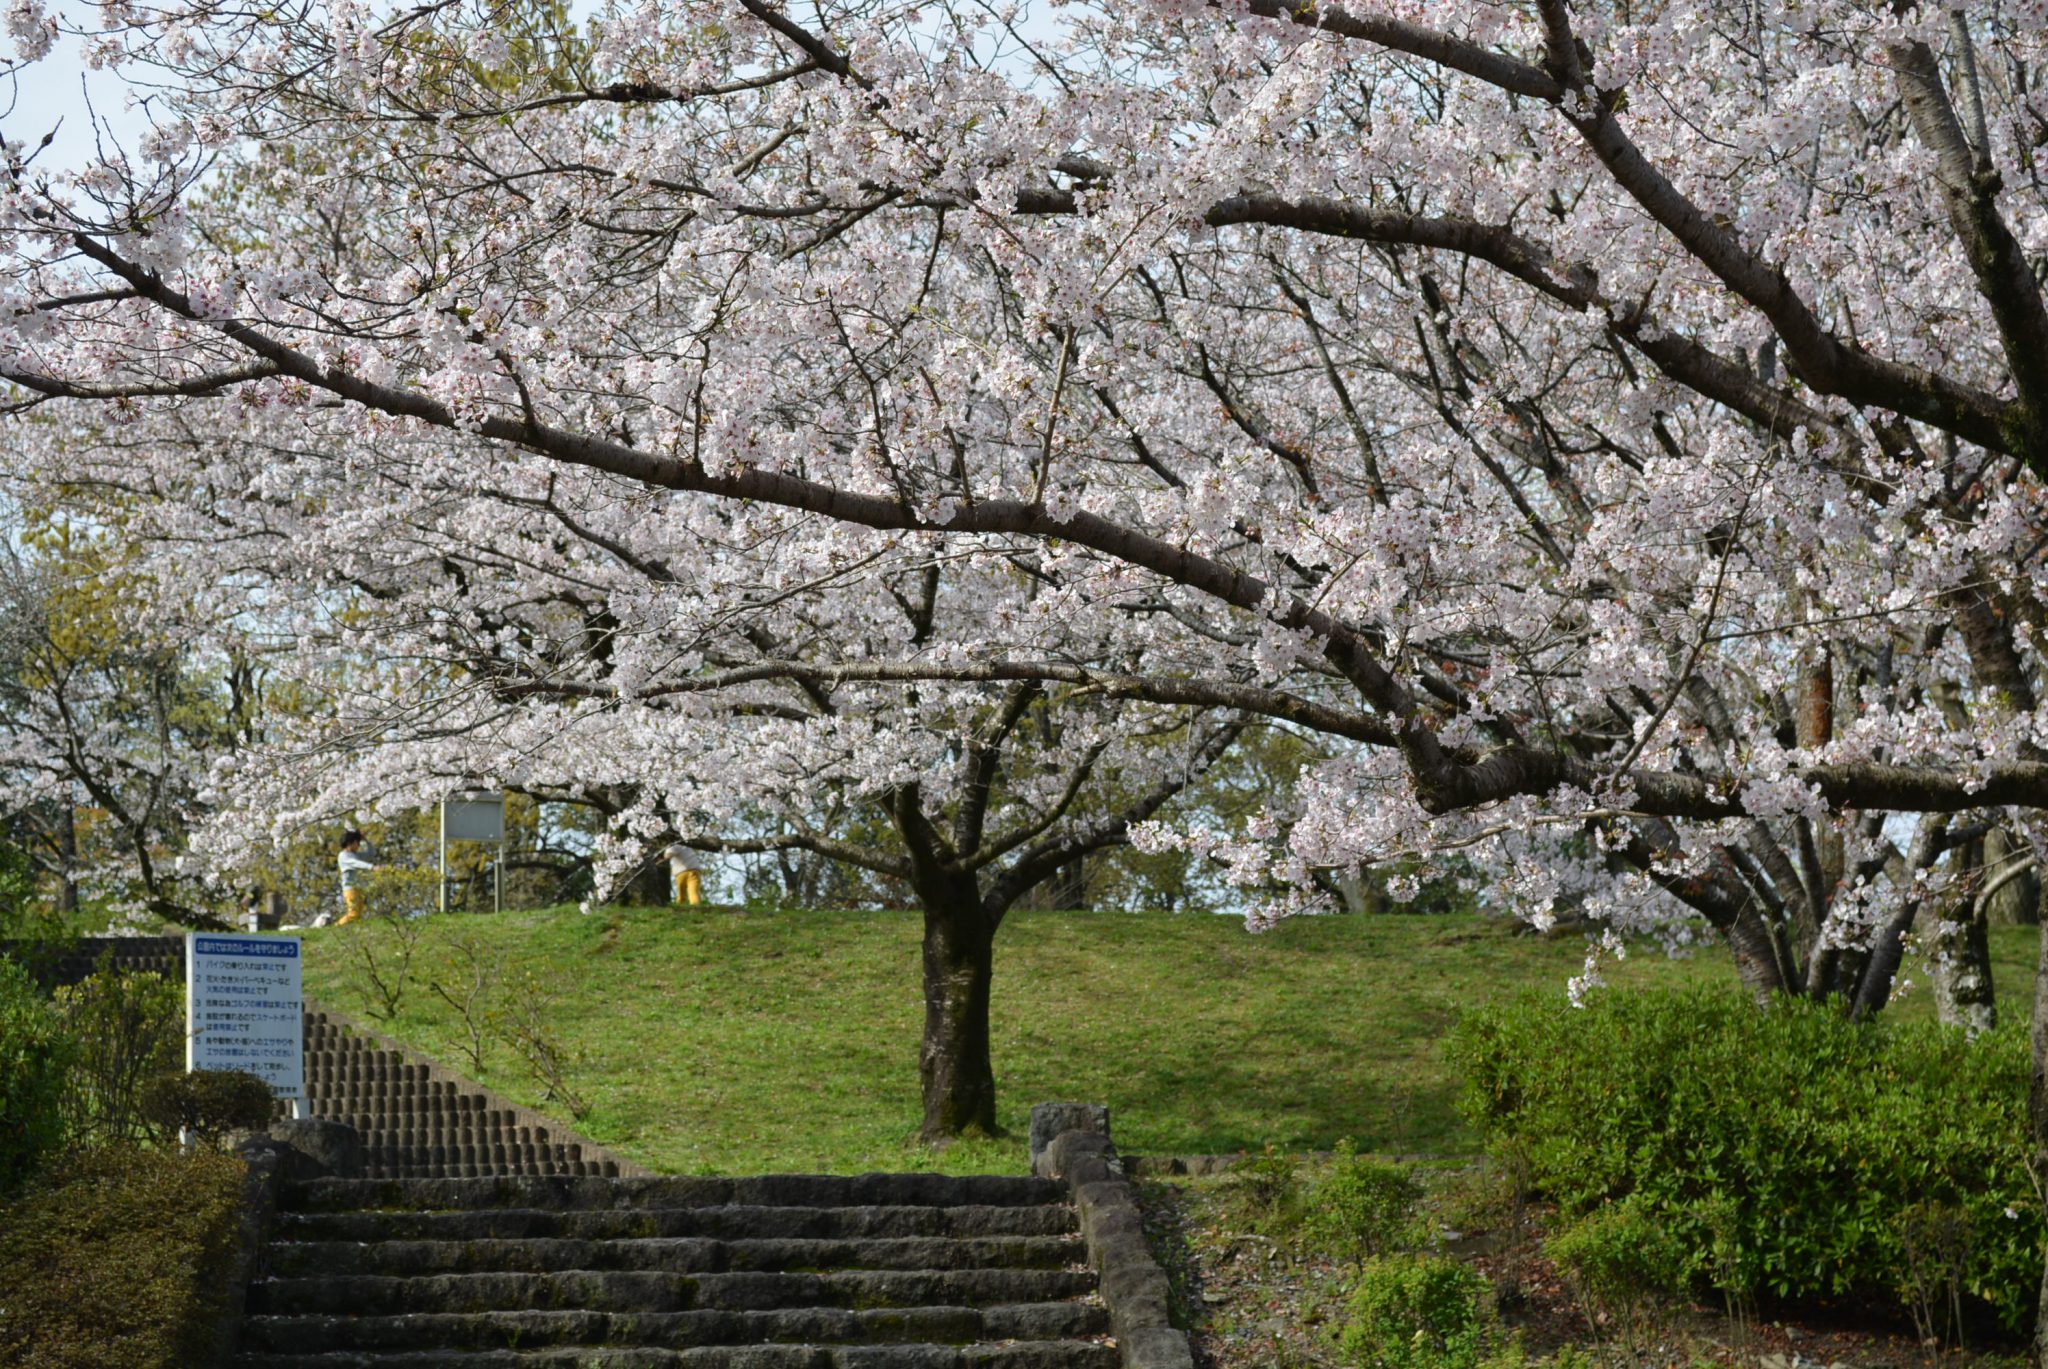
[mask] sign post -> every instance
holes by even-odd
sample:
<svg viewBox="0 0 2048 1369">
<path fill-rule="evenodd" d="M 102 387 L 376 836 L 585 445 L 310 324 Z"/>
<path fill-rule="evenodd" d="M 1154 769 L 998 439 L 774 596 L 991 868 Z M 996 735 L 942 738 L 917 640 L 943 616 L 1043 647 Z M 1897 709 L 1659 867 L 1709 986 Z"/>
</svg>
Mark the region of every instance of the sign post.
<svg viewBox="0 0 2048 1369">
<path fill-rule="evenodd" d="M 440 861 L 441 887 L 439 911 L 447 912 L 447 845 L 451 839 L 498 843 L 498 855 L 494 865 L 494 911 L 502 911 L 502 866 L 505 855 L 504 798 L 502 793 L 470 790 L 443 800 L 440 809 Z"/>
<path fill-rule="evenodd" d="M 278 1097 L 292 1100 L 294 1116 L 305 1116 L 302 980 L 299 938 L 190 933 L 186 937 L 187 997 L 187 1070 L 243 1070 L 265 1079 Z"/>
</svg>

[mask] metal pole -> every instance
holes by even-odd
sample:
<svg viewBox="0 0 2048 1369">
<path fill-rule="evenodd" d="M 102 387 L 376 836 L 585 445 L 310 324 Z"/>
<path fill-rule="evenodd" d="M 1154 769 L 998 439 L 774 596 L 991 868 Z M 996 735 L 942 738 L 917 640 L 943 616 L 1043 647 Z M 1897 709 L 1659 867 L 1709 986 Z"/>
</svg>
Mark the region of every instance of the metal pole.
<svg viewBox="0 0 2048 1369">
<path fill-rule="evenodd" d="M 494 913 L 502 913 L 502 885 L 503 863 L 506 856 L 506 843 L 501 838 L 499 854 L 494 867 Z"/>
<path fill-rule="evenodd" d="M 440 805 L 439 840 L 439 884 L 438 907 L 442 914 L 447 913 L 447 840 L 446 803 L 445 798 Z"/>
</svg>

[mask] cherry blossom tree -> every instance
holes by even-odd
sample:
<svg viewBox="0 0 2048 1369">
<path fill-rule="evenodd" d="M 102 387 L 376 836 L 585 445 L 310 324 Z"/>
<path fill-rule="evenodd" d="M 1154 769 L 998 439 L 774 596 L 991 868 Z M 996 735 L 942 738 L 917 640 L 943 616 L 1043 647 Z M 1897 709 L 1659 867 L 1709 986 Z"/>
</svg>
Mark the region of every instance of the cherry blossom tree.
<svg viewBox="0 0 2048 1369">
<path fill-rule="evenodd" d="M 202 882 L 186 878 L 179 861 L 189 831 L 208 816 L 201 795 L 211 760 L 247 740 L 260 676 L 252 664 L 210 658 L 197 631 L 174 617 L 136 616 L 143 585 L 91 535 L 27 537 L 19 519 L 0 519 L 0 819 L 21 836 L 21 848 L 54 894 L 54 910 L 66 919 L 78 911 L 81 889 L 120 914 L 143 914 L 201 928 L 226 925 Z"/>
<path fill-rule="evenodd" d="M 735 624 L 773 610 L 728 588 L 729 545 L 775 546 L 793 584 L 904 584 L 935 558 L 957 562 L 979 649 L 871 632 L 855 678 L 922 690 L 1029 680 L 1274 719 L 1328 738 L 1331 758 L 1244 836 L 1153 826 L 1140 835 L 1306 891 L 1316 868 L 1457 852 L 1496 897 L 1539 919 L 1566 902 L 1626 929 L 1713 930 L 1758 993 L 1842 994 L 1862 1013 L 1883 1005 L 1910 934 L 1934 948 L 1957 1017 L 1987 1017 L 1966 981 L 1985 900 L 2035 861 L 2048 782 L 2039 723 L 2048 425 L 2047 5 L 2009 0 L 1958 8 L 1809 1 L 1078 4 L 1045 14 L 947 4 L 609 6 L 585 30 L 471 0 L 379 13 L 347 0 L 255 12 L 198 3 L 103 5 L 91 52 L 152 81 L 155 135 L 72 176 L 40 170 L 20 113 L 10 119 L 9 278 L 0 367 L 26 408 L 119 426 L 83 453 L 41 425 L 13 456 L 25 479 L 109 479 L 153 497 L 155 539 L 227 595 L 265 537 L 348 572 L 427 489 L 490 484 L 614 543 L 618 565 L 660 540 L 671 571 Z M 21 63 L 41 57 L 52 23 L 32 0 L 9 11 Z M 654 678 L 629 659 L 579 683 L 626 697 Z M 1000 568 L 1027 562 L 1048 591 L 1021 612 Z M 2036 1017 L 2038 1115 L 2048 1139 L 2048 1018 Z M 2019 838 L 1997 868 L 1969 860 L 1994 828 Z M 682 646 L 664 682 L 720 668 Z M 453 526 L 489 563 L 493 526 Z M 828 657 L 774 656 L 795 680 Z M 414 679 L 459 665 L 429 652 Z"/>
<path fill-rule="evenodd" d="M 1231 690 L 1193 690 L 1188 705 L 1152 703 L 1114 673 L 974 659 L 991 618 L 1026 636 L 1107 657 L 1062 620 L 1058 579 L 1031 550 L 986 563 L 930 557 L 908 564 L 703 504 L 693 525 L 629 522 L 606 528 L 554 480 L 532 497 L 514 466 L 452 480 L 389 461 L 312 511 L 301 501 L 261 501 L 235 513 L 241 550 L 209 559 L 224 616 L 250 586 L 292 583 L 310 590 L 287 617 L 265 607 L 243 612 L 244 634 L 293 642 L 273 686 L 298 699 L 297 716 L 272 718 L 266 745 L 244 749 L 219 767 L 236 803 L 201 843 L 215 867 L 241 866 L 299 831 L 366 809 L 396 817 L 476 782 L 594 809 L 604 817 L 596 867 L 602 885 L 654 867 L 671 841 L 729 853 L 804 852 L 895 880 L 923 912 L 922 1134 L 933 1141 L 997 1129 L 989 1015 L 995 934 L 1011 908 L 1077 861 L 1119 843 L 1206 773 L 1246 727 Z M 247 448 L 236 480 L 258 480 L 277 452 Z M 347 536 L 337 543 L 330 523 L 345 503 Z M 719 569 L 714 585 L 696 575 L 708 554 Z"/>
</svg>

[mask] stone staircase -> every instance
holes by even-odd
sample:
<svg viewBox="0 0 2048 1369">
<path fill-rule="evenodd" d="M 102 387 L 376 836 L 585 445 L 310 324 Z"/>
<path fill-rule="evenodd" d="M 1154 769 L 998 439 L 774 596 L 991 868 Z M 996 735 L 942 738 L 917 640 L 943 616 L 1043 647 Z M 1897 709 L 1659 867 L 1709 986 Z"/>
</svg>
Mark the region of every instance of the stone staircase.
<svg viewBox="0 0 2048 1369">
<path fill-rule="evenodd" d="M 333 1013 L 309 1008 L 304 1018 L 304 1061 L 308 1111 L 312 1116 L 344 1123 L 359 1132 L 364 1148 L 365 1173 L 372 1178 L 468 1178 L 498 1176 L 606 1176 L 646 1173 L 545 1118 L 519 1107 Z"/>
<path fill-rule="evenodd" d="M 237 1369 L 568 1369 L 652 1369 L 1112 1369 L 1121 1362 L 1063 1183 L 1029 1177 L 878 1174 L 853 1177 L 777 1175 L 737 1178 L 322 1179 L 282 1185 L 277 1216 L 248 1296 Z"/>
</svg>

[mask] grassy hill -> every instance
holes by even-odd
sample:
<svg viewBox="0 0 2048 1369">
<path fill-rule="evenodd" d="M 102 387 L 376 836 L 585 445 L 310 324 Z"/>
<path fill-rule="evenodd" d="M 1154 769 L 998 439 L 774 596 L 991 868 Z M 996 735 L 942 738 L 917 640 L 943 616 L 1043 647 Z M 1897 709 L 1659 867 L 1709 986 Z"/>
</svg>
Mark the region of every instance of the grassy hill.
<svg viewBox="0 0 2048 1369">
<path fill-rule="evenodd" d="M 898 1169 L 1021 1170 L 1028 1107 L 1057 1098 L 1108 1102 L 1121 1146 L 1132 1153 L 1209 1153 L 1261 1148 L 1320 1149 L 1345 1136 L 1380 1152 L 1460 1153 L 1474 1144 L 1455 1111 L 1456 1084 L 1440 1059 L 1439 1040 L 1461 1009 L 1531 987 L 1560 992 L 1585 955 L 1579 937 L 1538 938 L 1474 916 L 1299 918 L 1257 937 L 1226 917 L 1015 912 L 997 937 L 994 1037 L 1002 1125 L 1018 1139 L 965 1144 L 933 1156 L 910 1140 L 918 1119 L 916 1061 L 921 1018 L 917 916 L 901 912 L 601 910 L 593 915 L 561 910 L 428 919 L 397 1018 L 382 1029 L 461 1069 L 459 1016 L 427 988 L 435 978 L 453 986 L 448 960 L 455 939 L 479 942 L 500 967 L 500 984 L 528 975 L 555 999 L 548 1017 L 574 1055 L 573 1082 L 593 1105 L 578 1129 L 653 1168 L 684 1172 Z M 307 933 L 306 989 L 321 1002 L 362 1017 L 369 1005 L 357 952 L 389 941 L 390 928 L 372 924 Z M 1733 978 L 1725 951 L 1713 946 L 1680 961 L 1644 947 L 1606 975 L 1617 988 Z M 2031 981 L 2034 929 L 1996 929 L 1998 982 L 2014 1012 Z M 490 1087 L 551 1112 L 508 1047 L 494 1045 L 482 1078 Z M 1908 993 L 1898 1012 L 1928 1013 L 1925 989 Z"/>
</svg>

